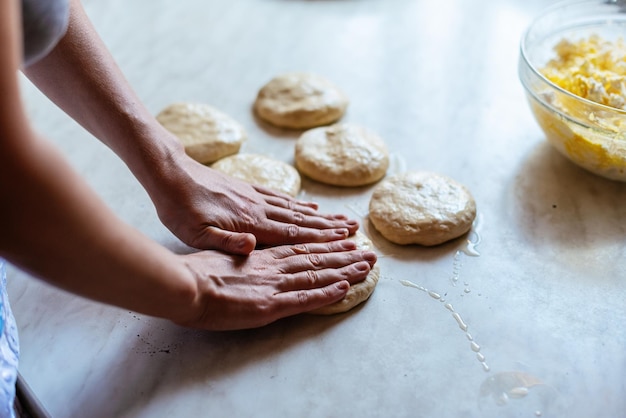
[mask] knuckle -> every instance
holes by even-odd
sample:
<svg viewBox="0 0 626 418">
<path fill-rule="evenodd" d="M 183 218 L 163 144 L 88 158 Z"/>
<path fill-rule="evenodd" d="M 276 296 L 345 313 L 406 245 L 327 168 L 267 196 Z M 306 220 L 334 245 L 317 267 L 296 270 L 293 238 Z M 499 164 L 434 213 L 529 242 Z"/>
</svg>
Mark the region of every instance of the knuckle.
<svg viewBox="0 0 626 418">
<path fill-rule="evenodd" d="M 272 318 L 274 314 L 275 308 L 275 306 L 268 300 L 263 303 L 259 303 L 256 307 L 257 313 L 257 317 L 260 318 Z"/>
<path fill-rule="evenodd" d="M 293 219 L 294 223 L 301 223 L 303 222 L 305 217 L 303 213 L 296 211 L 294 212 L 293 213 Z"/>
<path fill-rule="evenodd" d="M 292 247 L 294 252 L 297 254 L 306 254 L 308 251 L 308 249 L 306 245 L 302 244 L 297 244 Z"/>
<path fill-rule="evenodd" d="M 288 225 L 286 229 L 286 233 L 288 237 L 293 238 L 298 236 L 299 230 L 298 226 L 296 225 Z"/>
<path fill-rule="evenodd" d="M 314 266 L 319 266 L 322 264 L 323 260 L 320 254 L 308 254 L 308 259 L 310 263 Z"/>
<path fill-rule="evenodd" d="M 318 282 L 319 280 L 319 276 L 316 270 L 308 270 L 306 273 L 307 280 L 309 284 L 310 285 L 314 287 Z"/>
<path fill-rule="evenodd" d="M 303 290 L 301 290 L 297 292 L 297 295 L 298 303 L 303 306 L 306 306 L 309 300 L 309 296 L 307 291 Z"/>
</svg>

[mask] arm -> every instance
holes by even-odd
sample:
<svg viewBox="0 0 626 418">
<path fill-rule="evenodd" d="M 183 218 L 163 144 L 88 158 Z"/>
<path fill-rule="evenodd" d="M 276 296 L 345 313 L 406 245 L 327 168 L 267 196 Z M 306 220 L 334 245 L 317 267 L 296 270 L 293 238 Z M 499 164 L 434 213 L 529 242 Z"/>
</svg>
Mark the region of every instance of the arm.
<svg viewBox="0 0 626 418">
<path fill-rule="evenodd" d="M 223 175 L 190 159 L 174 136 L 161 127 L 135 95 L 90 23 L 78 0 L 72 0 L 69 28 L 64 38 L 50 54 L 26 70 L 27 76 L 59 106 L 121 157 L 148 192 L 157 209 L 160 218 L 169 229 L 186 243 L 197 248 L 217 248 L 234 253 L 247 254 L 259 243 L 272 245 L 301 242 L 323 242 L 341 239 L 356 231 L 358 224 L 342 215 L 320 215 L 315 204 L 295 200 Z"/>
<path fill-rule="evenodd" d="M 374 253 L 354 250 L 354 244 L 343 241 L 305 246 L 289 246 L 254 252 L 246 257 L 206 251 L 190 255 L 176 255 L 146 237 L 117 218 L 49 143 L 32 130 L 28 123 L 21 101 L 17 74 L 20 58 L 19 4 L 17 0 L 0 1 L 0 90 L 0 248 L 0 256 L 54 285 L 95 300 L 154 316 L 163 317 L 184 325 L 210 329 L 244 328 L 263 325 L 285 316 L 314 309 L 340 299 L 345 295 L 349 284 L 363 280 L 375 260 Z"/>
<path fill-rule="evenodd" d="M 89 297 L 161 316 L 170 315 L 174 318 L 182 313 L 165 312 L 158 305 L 167 302 L 182 306 L 194 299 L 195 285 L 192 276 L 172 254 L 117 220 L 98 198 L 70 168 L 51 145 L 40 138 L 30 127 L 21 105 L 17 72 L 21 57 L 19 20 L 19 1 L 11 0 L 0 6 L 0 139 L 0 205 L 2 212 L 0 219 L 0 255 L 39 276 L 49 278 L 53 283 Z M 152 288 L 151 298 L 137 298 L 137 293 L 144 290 L 149 283 Z"/>
</svg>

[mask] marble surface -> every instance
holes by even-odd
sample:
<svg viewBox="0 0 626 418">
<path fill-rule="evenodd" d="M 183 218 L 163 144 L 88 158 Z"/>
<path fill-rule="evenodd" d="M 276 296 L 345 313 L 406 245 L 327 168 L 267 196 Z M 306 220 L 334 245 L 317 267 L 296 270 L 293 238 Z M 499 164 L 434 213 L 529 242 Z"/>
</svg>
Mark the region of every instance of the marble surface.
<svg viewBox="0 0 626 418">
<path fill-rule="evenodd" d="M 304 181 L 302 197 L 318 201 L 325 212 L 343 212 L 360 219 L 380 254 L 381 280 L 369 302 L 347 314 L 329 317 L 296 316 L 257 330 L 217 333 L 186 330 L 170 323 L 88 301 L 50 287 L 13 268 L 9 269 L 9 291 L 20 332 L 22 351 L 20 372 L 53 417 L 351 417 L 619 417 L 626 412 L 626 264 L 626 184 L 609 181 L 581 170 L 550 149 L 530 113 L 517 77 L 518 41 L 527 23 L 550 1 L 528 0 L 454 0 L 443 3 L 423 0 L 251 0 L 107 1 L 85 0 L 86 9 L 136 91 L 154 114 L 175 100 L 206 102 L 232 115 L 246 127 L 250 138 L 241 151 L 262 153 L 292 163 L 295 133 L 270 128 L 254 118 L 250 106 L 259 87 L 277 73 L 294 70 L 314 71 L 334 81 L 352 99 L 345 121 L 362 124 L 384 136 L 393 154 L 390 174 L 410 169 L 426 169 L 448 175 L 467 185 L 476 198 L 479 217 L 470 235 L 435 248 L 401 247 L 387 243 L 368 225 L 367 211 L 371 188 L 337 189 Z M 72 164 L 123 219 L 174 251 L 188 251 L 159 223 L 149 198 L 123 164 L 105 147 L 84 132 L 24 81 L 24 95 L 33 123 L 63 150 Z M 403 279 L 443 296 L 444 302 L 417 288 L 402 285 Z"/>
</svg>

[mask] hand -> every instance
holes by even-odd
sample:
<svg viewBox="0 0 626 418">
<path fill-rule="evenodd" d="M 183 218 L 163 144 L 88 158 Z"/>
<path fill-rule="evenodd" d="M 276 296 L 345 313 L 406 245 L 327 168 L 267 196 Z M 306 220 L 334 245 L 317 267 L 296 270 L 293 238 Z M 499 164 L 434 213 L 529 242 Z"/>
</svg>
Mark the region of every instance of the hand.
<svg viewBox="0 0 626 418">
<path fill-rule="evenodd" d="M 285 317 L 312 310 L 343 299 L 350 285 L 364 280 L 376 261 L 376 254 L 370 251 L 355 250 L 356 244 L 351 241 L 336 241 L 322 244 L 289 245 L 254 251 L 246 257 L 206 251 L 184 256 L 198 283 L 198 296 L 194 304 L 192 320 L 181 322 L 185 326 L 214 330 L 229 330 L 259 327 Z"/>
<path fill-rule="evenodd" d="M 218 249 L 235 254 L 249 254 L 257 244 L 273 245 L 308 242 L 326 242 L 343 239 L 352 234 L 358 229 L 358 222 L 348 219 L 343 215 L 322 215 L 317 210 L 317 204 L 299 201 L 287 196 L 262 187 L 254 186 L 211 169 L 185 156 L 177 158 L 178 162 L 170 169 L 166 179 L 158 188 L 158 193 L 151 193 L 161 221 L 186 244 L 199 249 Z"/>
</svg>

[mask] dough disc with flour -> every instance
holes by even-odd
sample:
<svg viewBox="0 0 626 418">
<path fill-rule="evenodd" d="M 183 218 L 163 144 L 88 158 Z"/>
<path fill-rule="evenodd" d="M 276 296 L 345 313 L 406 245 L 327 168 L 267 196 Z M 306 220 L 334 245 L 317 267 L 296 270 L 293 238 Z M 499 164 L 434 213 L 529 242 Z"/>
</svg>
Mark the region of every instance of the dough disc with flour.
<svg viewBox="0 0 626 418">
<path fill-rule="evenodd" d="M 301 184 L 301 179 L 297 170 L 292 166 L 283 162 L 262 155 L 252 154 L 238 154 L 221 159 L 214 163 L 211 167 L 219 171 L 252 184 L 266 187 L 270 189 L 284 193 L 294 197 L 299 193 Z"/>
<path fill-rule="evenodd" d="M 451 178 L 430 172 L 417 171 L 401 174 L 385 180 L 374 189 L 369 206 L 369 219 L 374 226 L 385 238 L 394 243 L 403 245 L 416 244 L 427 246 L 437 245 L 460 236 L 470 229 L 476 214 L 476 205 L 474 199 L 467 188 Z"/>
<path fill-rule="evenodd" d="M 367 277 L 362 281 L 352 285 L 344 298 L 337 302 L 309 312 L 310 314 L 321 315 L 331 315 L 346 312 L 352 309 L 358 305 L 366 301 L 372 294 L 378 282 L 380 274 L 379 266 L 375 265 L 370 271 Z M 355 240 L 358 249 L 368 250 L 372 249 L 372 243 L 366 236 L 359 232 L 347 239 Z"/>
<path fill-rule="evenodd" d="M 341 91 L 330 82 L 319 75 L 308 73 L 289 73 L 275 77 L 261 88 L 254 103 L 254 109 L 260 118 L 276 126 L 297 129 L 306 129 L 329 124 L 338 120 L 343 116 L 348 105 L 348 99 Z"/>
<path fill-rule="evenodd" d="M 247 137 L 245 129 L 236 121 L 224 113 L 208 105 L 195 103 L 174 103 L 162 110 L 156 117 L 159 122 L 179 139 L 183 145 L 187 154 L 192 158 L 204 164 L 209 164 L 229 155 L 236 154 Z"/>
<path fill-rule="evenodd" d="M 331 126 L 312 129 L 304 132 L 296 142 L 295 151 L 295 158 L 296 166 L 300 172 L 313 179 L 323 183 L 339 186 L 360 186 L 370 184 L 379 180 L 385 175 L 389 165 L 389 156 L 387 148 L 383 140 L 371 131 L 359 126 L 348 124 L 336 124 Z"/>
</svg>

